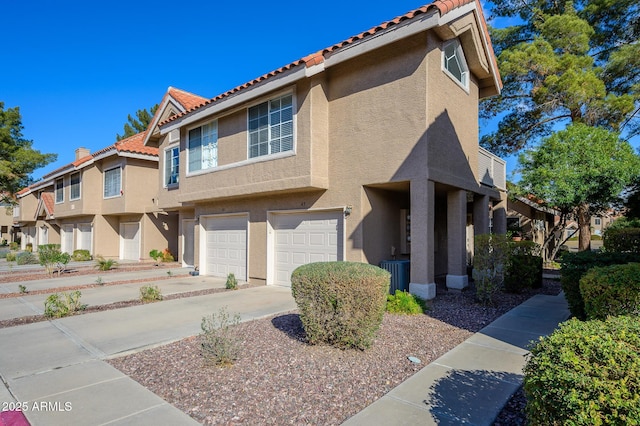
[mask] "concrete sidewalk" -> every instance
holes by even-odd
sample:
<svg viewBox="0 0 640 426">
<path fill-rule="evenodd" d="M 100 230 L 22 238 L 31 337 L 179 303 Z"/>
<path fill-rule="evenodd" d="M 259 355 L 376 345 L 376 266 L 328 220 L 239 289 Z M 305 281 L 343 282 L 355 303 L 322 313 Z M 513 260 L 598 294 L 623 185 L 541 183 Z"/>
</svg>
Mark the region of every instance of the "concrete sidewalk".
<svg viewBox="0 0 640 426">
<path fill-rule="evenodd" d="M 550 333 L 562 322 L 569 318 L 570 314 L 563 294 L 557 296 L 537 295 L 502 316 L 464 342 L 430 364 L 356 415 L 344 422 L 344 426 L 399 425 L 471 425 L 480 426 L 491 425 L 510 397 L 521 386 L 523 378 L 522 370 L 525 365 L 528 343 Z"/>
<path fill-rule="evenodd" d="M 230 312 L 239 312 L 243 321 L 259 318 L 296 309 L 295 303 L 288 288 L 266 286 L 174 300 L 65 318 L 58 320 L 0 329 L 0 402 L 26 403 L 25 415 L 32 425 L 116 425 L 199 424 L 187 415 L 108 364 L 103 359 L 164 344 L 198 334 L 202 317 L 217 311 L 225 305 Z"/>
</svg>

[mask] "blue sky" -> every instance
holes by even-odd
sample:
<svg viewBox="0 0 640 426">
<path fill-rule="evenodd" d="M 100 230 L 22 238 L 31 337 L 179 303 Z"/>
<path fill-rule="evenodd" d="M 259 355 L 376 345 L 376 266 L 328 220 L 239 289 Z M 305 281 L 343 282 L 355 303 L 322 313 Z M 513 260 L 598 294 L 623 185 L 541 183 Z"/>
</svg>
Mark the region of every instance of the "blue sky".
<svg viewBox="0 0 640 426">
<path fill-rule="evenodd" d="M 35 179 L 74 160 L 74 149 L 85 146 L 93 152 L 115 143 L 115 134 L 122 134 L 127 115 L 160 102 L 168 87 L 172 86 L 210 98 L 268 72 L 425 4 L 425 0 L 365 1 L 344 1 L 326 0 L 321 3 L 238 1 L 113 1 L 107 2 L 42 0 L 37 6 L 28 1 L 4 1 L 1 19 L 4 41 L 0 56 L 0 98 L 6 108 L 20 106 L 25 138 L 33 140 L 35 149 L 58 154 L 58 161 L 34 172 Z"/>
</svg>

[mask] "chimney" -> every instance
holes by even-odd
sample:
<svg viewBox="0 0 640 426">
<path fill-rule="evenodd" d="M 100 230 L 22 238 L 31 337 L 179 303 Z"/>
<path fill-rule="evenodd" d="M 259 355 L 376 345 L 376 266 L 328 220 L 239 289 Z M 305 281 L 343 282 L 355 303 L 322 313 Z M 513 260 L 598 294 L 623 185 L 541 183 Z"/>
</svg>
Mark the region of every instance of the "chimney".
<svg viewBox="0 0 640 426">
<path fill-rule="evenodd" d="M 78 160 L 89 155 L 90 155 L 90 150 L 86 148 L 80 147 L 75 150 L 75 160 Z"/>
</svg>

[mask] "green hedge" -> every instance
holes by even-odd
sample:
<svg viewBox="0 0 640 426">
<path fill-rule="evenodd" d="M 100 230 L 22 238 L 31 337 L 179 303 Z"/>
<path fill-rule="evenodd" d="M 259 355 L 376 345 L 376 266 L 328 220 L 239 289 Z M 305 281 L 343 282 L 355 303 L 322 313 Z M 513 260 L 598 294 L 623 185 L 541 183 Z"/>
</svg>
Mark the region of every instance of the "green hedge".
<svg viewBox="0 0 640 426">
<path fill-rule="evenodd" d="M 621 252 L 640 253 L 640 228 L 615 228 L 611 229 L 606 229 L 603 240 L 603 245 L 606 251 L 613 252 Z"/>
<path fill-rule="evenodd" d="M 572 315 L 582 320 L 586 319 L 586 314 L 579 284 L 581 278 L 588 270 L 594 267 L 628 263 L 640 261 L 640 255 L 632 253 L 622 253 L 600 252 L 585 251 L 576 253 L 564 253 L 559 262 L 562 264 L 561 273 L 561 284 Z"/>
<path fill-rule="evenodd" d="M 302 323 L 310 344 L 326 343 L 339 347 L 365 349 L 372 344 L 383 318 L 390 282 L 390 273 L 371 264 L 349 262 L 320 262 L 300 266 L 292 274 L 291 280 L 293 296 L 298 306 Z"/>
<path fill-rule="evenodd" d="M 506 292 L 519 293 L 523 290 L 530 288 L 542 288 L 543 261 L 542 257 L 529 254 L 516 254 L 509 257 L 508 265 L 506 271 L 504 284 Z"/>
<path fill-rule="evenodd" d="M 609 316 L 630 315 L 640 315 L 640 263 L 630 263 L 628 264 L 594 268 L 590 270 L 581 278 L 579 286 L 584 302 L 587 319 L 605 319 Z"/>
<path fill-rule="evenodd" d="M 605 321 L 580 321 L 574 318 L 564 323 L 551 335 L 541 339 L 531 350 L 531 354 L 524 369 L 524 387 L 527 398 L 526 411 L 530 425 L 640 425 L 640 320 L 636 317 L 610 317 Z"/>
</svg>

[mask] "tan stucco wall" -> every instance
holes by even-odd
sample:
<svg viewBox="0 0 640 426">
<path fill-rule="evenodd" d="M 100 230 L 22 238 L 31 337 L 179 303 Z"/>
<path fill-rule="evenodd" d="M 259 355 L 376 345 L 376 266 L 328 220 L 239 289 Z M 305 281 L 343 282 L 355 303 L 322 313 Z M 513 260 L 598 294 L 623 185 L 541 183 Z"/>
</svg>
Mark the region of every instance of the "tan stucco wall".
<svg viewBox="0 0 640 426">
<path fill-rule="evenodd" d="M 0 244 L 4 240 L 10 243 L 11 239 L 11 231 L 13 224 L 13 210 L 9 207 L 4 206 L 0 205 L 0 227 L 6 227 L 8 232 L 0 232 Z"/>
</svg>

